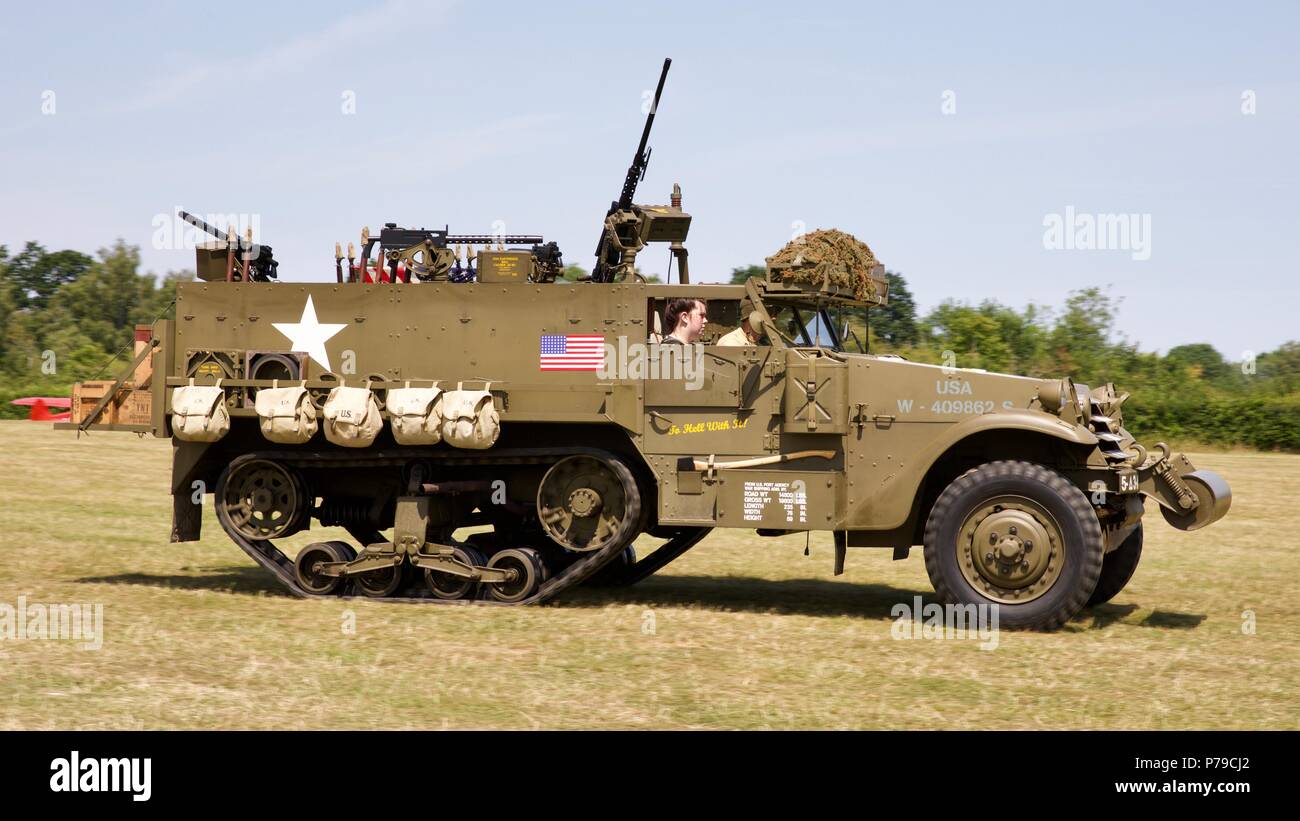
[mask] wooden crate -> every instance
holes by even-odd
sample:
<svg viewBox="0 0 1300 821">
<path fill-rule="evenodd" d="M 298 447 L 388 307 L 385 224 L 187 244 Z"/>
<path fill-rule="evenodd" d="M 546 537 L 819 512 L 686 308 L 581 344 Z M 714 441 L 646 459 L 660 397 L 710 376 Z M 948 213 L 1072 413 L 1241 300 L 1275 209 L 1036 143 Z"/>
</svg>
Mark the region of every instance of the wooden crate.
<svg viewBox="0 0 1300 821">
<path fill-rule="evenodd" d="M 114 380 L 94 380 L 74 383 L 71 407 L 71 421 L 79 423 L 88 417 L 98 403 L 113 386 Z M 110 402 L 96 420 L 94 424 L 116 424 L 118 402 Z"/>
<path fill-rule="evenodd" d="M 152 391 L 144 389 L 133 389 L 120 392 L 116 402 L 116 411 L 115 424 L 132 425 L 152 425 Z"/>
</svg>

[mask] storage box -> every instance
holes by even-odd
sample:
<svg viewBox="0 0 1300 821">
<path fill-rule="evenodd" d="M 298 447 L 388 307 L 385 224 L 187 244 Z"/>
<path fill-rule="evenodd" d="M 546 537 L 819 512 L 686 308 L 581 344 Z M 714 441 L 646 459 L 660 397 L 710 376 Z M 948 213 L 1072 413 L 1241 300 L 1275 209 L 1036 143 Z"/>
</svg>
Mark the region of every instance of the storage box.
<svg viewBox="0 0 1300 821">
<path fill-rule="evenodd" d="M 93 380 L 74 383 L 71 407 L 71 421 L 78 423 L 85 420 L 91 413 L 99 402 L 113 386 L 114 380 Z M 109 402 L 97 419 L 94 424 L 115 424 L 118 406 L 118 402 Z"/>
<path fill-rule="evenodd" d="M 533 276 L 533 257 L 530 251 L 509 250 L 505 251 L 491 251 L 485 250 L 478 253 L 477 259 L 478 267 L 478 280 L 485 283 L 528 282 Z"/>
<path fill-rule="evenodd" d="M 123 390 L 118 396 L 116 404 L 116 417 L 115 424 L 130 425 L 152 425 L 152 391 L 143 389 Z"/>
<path fill-rule="evenodd" d="M 199 244 L 196 248 L 196 278 L 202 281 L 225 281 L 227 273 L 228 247 L 226 241 L 212 241 Z M 236 252 L 235 266 L 241 265 L 239 256 Z"/>
</svg>

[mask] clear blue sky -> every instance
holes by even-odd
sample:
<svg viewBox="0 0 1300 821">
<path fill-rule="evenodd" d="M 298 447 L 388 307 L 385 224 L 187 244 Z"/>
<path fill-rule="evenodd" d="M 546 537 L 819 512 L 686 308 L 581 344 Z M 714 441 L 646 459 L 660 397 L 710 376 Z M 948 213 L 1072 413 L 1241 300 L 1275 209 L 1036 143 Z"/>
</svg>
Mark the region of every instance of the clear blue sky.
<svg viewBox="0 0 1300 821">
<path fill-rule="evenodd" d="M 1123 301 L 1116 326 L 1147 350 L 1207 340 L 1232 360 L 1300 336 L 1300 204 L 1300 3 L 1047 4 L 583 3 L 322 2 L 302 4 L 224 3 L 15 4 L 5 10 L 0 67 L 0 244 L 95 250 L 119 237 L 140 246 L 147 270 L 192 268 L 192 252 L 151 248 L 154 217 L 182 206 L 199 213 L 258 214 L 262 240 L 274 246 L 284 280 L 332 279 L 332 245 L 386 221 L 471 232 L 505 228 L 558 240 L 567 260 L 590 268 L 600 218 L 619 188 L 642 123 L 641 102 L 666 55 L 674 60 L 652 142 L 655 156 L 637 199 L 661 203 L 678 180 L 694 220 L 689 245 L 695 280 L 724 280 L 733 266 L 759 263 L 788 240 L 796 223 L 851 231 L 908 280 L 923 309 L 947 298 L 1059 305 L 1070 288 L 1108 284 Z M 1136 261 L 1131 250 L 1048 250 L 1043 219 L 1069 207 L 1082 214 L 1150 215 L 1150 259 Z M 642 257 L 645 271 L 662 270 L 667 252 L 660 248 Z M 356 115 L 341 113 L 345 91 L 355 92 Z M 54 91 L 54 114 L 42 114 L 45 91 Z M 1254 92 L 1255 114 L 1242 113 L 1246 91 Z M 943 113 L 946 90 L 954 93 L 955 113 Z"/>
</svg>

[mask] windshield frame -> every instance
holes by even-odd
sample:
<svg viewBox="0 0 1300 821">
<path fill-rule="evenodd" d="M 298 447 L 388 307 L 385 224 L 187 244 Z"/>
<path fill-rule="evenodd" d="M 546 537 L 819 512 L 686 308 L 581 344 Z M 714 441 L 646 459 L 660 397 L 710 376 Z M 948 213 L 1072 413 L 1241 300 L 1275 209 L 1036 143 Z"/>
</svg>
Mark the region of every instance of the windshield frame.
<svg viewBox="0 0 1300 821">
<path fill-rule="evenodd" d="M 806 301 L 769 299 L 765 302 L 769 309 L 769 316 L 778 316 L 788 310 L 790 314 L 774 321 L 786 343 L 799 348 L 823 348 L 839 353 L 850 353 L 840 335 L 831 311 L 833 305 L 825 303 L 810 303 Z M 794 331 L 794 335 L 787 335 L 786 331 Z M 814 336 L 813 328 L 818 332 Z"/>
</svg>

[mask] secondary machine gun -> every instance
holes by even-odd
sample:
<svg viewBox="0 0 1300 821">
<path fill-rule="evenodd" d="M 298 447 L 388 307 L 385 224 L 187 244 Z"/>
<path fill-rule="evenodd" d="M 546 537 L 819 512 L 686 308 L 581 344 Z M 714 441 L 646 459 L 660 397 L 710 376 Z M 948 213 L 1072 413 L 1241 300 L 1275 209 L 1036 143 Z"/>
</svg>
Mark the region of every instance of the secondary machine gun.
<svg viewBox="0 0 1300 821">
<path fill-rule="evenodd" d="M 398 227 L 396 223 L 386 223 L 378 237 L 372 236 L 367 228 L 362 230 L 360 262 L 358 266 L 349 244 L 349 281 L 367 282 L 368 272 L 373 272 L 374 281 L 384 274 L 389 281 L 409 281 L 412 274 L 420 281 L 474 281 L 482 271 L 488 280 L 553 281 L 564 265 L 556 242 L 547 242 L 539 235 L 483 234 L 451 234 L 448 229 L 410 229 Z M 343 281 L 341 252 L 336 244 L 336 270 L 338 281 Z M 378 261 L 372 265 L 370 258 L 376 244 L 380 247 Z M 460 246 L 466 246 L 465 265 L 461 263 Z M 530 249 L 508 249 L 507 246 L 530 246 Z M 478 268 L 473 267 L 477 258 Z"/>
<path fill-rule="evenodd" d="M 180 219 L 222 241 L 198 248 L 198 275 L 200 279 L 210 280 L 271 282 L 277 279 L 278 262 L 273 258 L 272 247 L 252 242 L 251 229 L 245 238 L 240 238 L 232 227 L 224 233 L 201 219 L 183 210 L 179 210 Z"/>
</svg>

